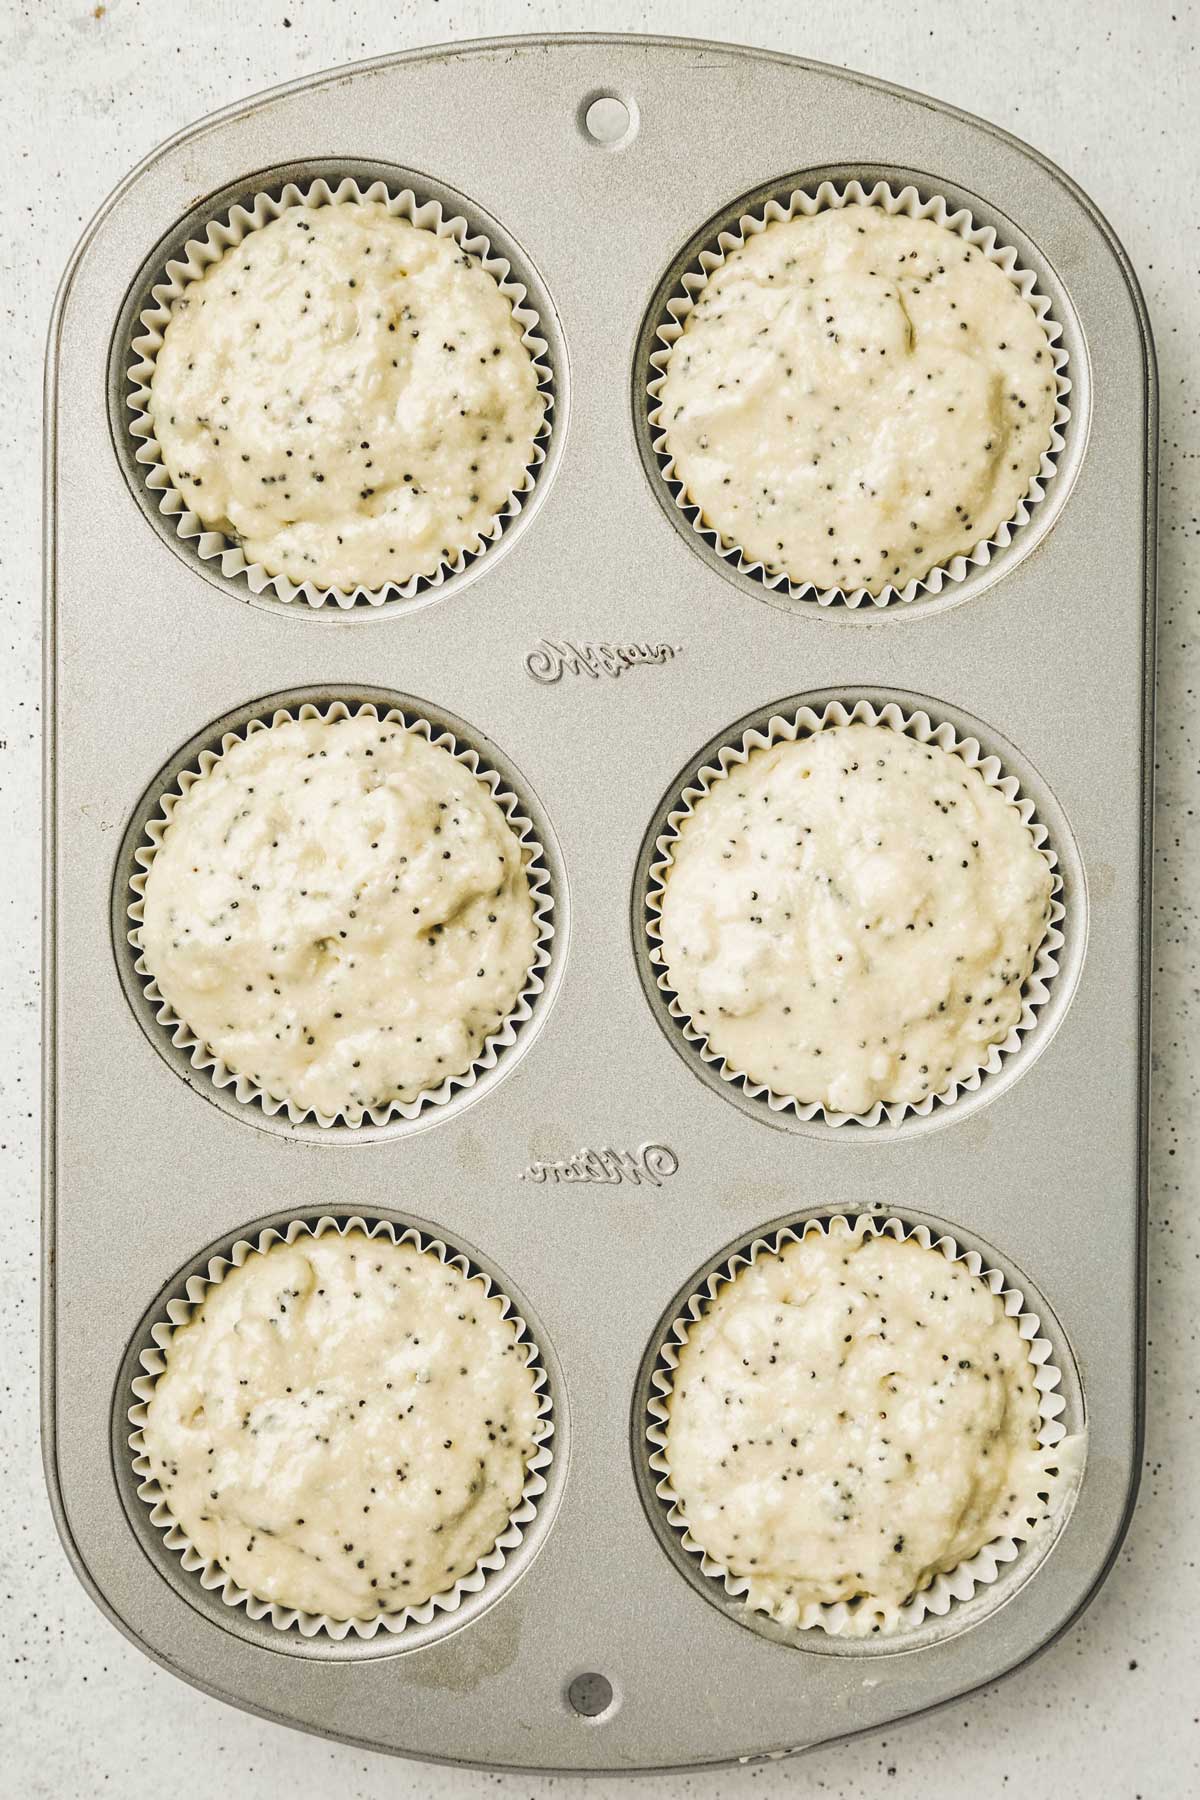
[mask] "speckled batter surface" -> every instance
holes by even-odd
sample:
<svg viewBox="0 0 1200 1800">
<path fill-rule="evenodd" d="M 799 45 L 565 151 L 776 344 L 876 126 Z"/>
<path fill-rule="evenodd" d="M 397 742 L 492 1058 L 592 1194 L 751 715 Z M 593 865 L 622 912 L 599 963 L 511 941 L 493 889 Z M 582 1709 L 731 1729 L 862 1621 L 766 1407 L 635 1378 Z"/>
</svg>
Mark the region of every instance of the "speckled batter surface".
<svg viewBox="0 0 1200 1800">
<path fill-rule="evenodd" d="M 1049 446 L 1056 394 L 1052 353 L 1039 317 L 1005 272 L 979 249 L 945 226 L 863 204 L 768 223 L 710 274 L 670 354 L 659 404 L 666 445 L 687 495 L 724 539 L 764 566 L 822 590 L 897 590 L 985 540 L 1016 512 Z"/>
<path fill-rule="evenodd" d="M 533 1375 L 500 1300 L 430 1252 L 359 1231 L 277 1244 L 228 1273 L 171 1339 L 147 1409 L 143 1437 L 151 1474 L 176 1521 L 196 1548 L 257 1598 L 333 1619 L 370 1619 L 445 1593 L 494 1547 L 519 1502 L 533 1445 L 537 1406 Z"/>
<path fill-rule="evenodd" d="M 146 878 L 140 944 L 147 968 L 178 1017 L 234 1072 L 250 1078 L 264 1093 L 327 1117 L 351 1117 L 412 1099 L 466 1070 L 518 999 L 533 961 L 537 933 L 522 848 L 488 787 L 448 750 L 398 723 L 362 714 L 346 719 L 286 719 L 239 739 L 178 799 Z"/>
<path fill-rule="evenodd" d="M 508 300 L 491 274 L 452 239 L 394 216 L 380 200 L 293 207 L 231 247 L 176 299 L 152 375 L 149 411 L 165 465 L 178 491 L 204 524 L 239 540 L 248 560 L 293 581 L 346 592 L 427 575 L 462 551 L 477 551 L 491 522 L 523 482 L 544 409 L 534 365 Z"/>
<path fill-rule="evenodd" d="M 895 1629 L 902 1605 L 941 1571 L 948 1571 L 1038 1514 L 1046 1469 L 1033 1367 L 1015 1321 L 984 1282 L 936 1249 L 835 1223 L 757 1259 L 722 1288 L 687 1334 L 673 1379 L 664 1452 L 672 1487 L 691 1536 L 726 1572 L 747 1580 L 746 1603 L 790 1626 L 800 1624 L 811 1606 L 855 1601 L 855 1629 Z"/>
<path fill-rule="evenodd" d="M 882 726 L 856 723 L 758 749 L 711 787 L 680 824 L 661 898 L 661 944 L 666 972 L 692 1025 L 735 1072 L 806 1104 L 818 1102 L 839 1113 L 866 1113 L 877 1101 L 915 1104 L 948 1090 L 984 1065 L 991 1045 L 1004 1041 L 1021 1016 L 1022 991 L 1048 923 L 1052 872 L 1016 809 L 960 757 Z"/>
<path fill-rule="evenodd" d="M 7 278 L 9 404 L 0 420 L 5 496 L 20 529 L 3 544 L 6 603 L 0 611 L 0 837 L 7 849 L 0 903 L 0 1221 L 0 1371 L 9 1458 L 0 1494 L 0 1555 L 10 1616 L 22 1622 L 0 1666 L 0 1702 L 10 1780 L 34 1800 L 90 1800 L 106 1790 L 194 1795 L 205 1782 L 234 1800 L 572 1800 L 963 1800 L 1010 1800 L 1050 1791 L 1060 1800 L 1193 1800 L 1200 1782 L 1200 1726 L 1193 1672 L 1200 1569 L 1186 1550 L 1200 1532 L 1200 1368 L 1196 1331 L 1200 1040 L 1196 1001 L 1200 794 L 1197 477 L 1200 460 L 1200 294 L 1194 256 L 1197 180 L 1193 94 L 1200 75 L 1200 12 L 1192 0 L 1097 0 L 1085 10 L 1014 0 L 1002 9 L 967 8 L 944 0 L 862 0 L 852 9 L 783 9 L 764 0 L 671 1 L 460 0 L 414 0 L 401 12 L 383 0 L 289 0 L 268 9 L 228 0 L 173 11 L 167 32 L 158 0 L 48 6 L 17 1 L 0 24 L 8 99 L 0 125 L 12 177 L 0 202 L 0 264 Z M 143 1655 L 84 1597 L 53 1530 L 38 1446 L 38 1117 L 40 681 L 40 349 L 60 272 L 94 208 L 140 158 L 199 114 L 326 67 L 459 37 L 565 27 L 723 36 L 882 75 L 975 112 L 1028 139 L 1089 190 L 1125 244 L 1143 283 L 1156 334 L 1161 384 L 1160 642 L 1154 996 L 1155 1101 L 1150 1123 L 1148 1410 L 1141 1497 L 1114 1571 L 1090 1612 L 1032 1665 L 921 1720 L 777 1764 L 675 1777 L 506 1777 L 397 1760 L 293 1732 L 187 1687 Z M 124 818 L 94 807 L 79 832 L 119 833 Z M 1047 1224 L 1089 1259 L 1087 1235 L 1047 1211 Z M 719 49 L 697 54 L 696 95 L 703 105 Z M 651 240 L 641 264 L 647 296 L 663 265 Z M 999 643 L 1004 611 L 998 590 L 982 600 Z M 623 493 L 612 495 L 604 523 L 615 542 Z M 1101 1304 L 1105 1270 L 1091 1258 L 1085 1269 Z M 650 632 L 653 622 L 614 617 L 612 628 Z M 611 177 L 611 155 L 597 152 L 598 179 Z M 728 1629 L 731 1656 L 748 1634 Z"/>
</svg>

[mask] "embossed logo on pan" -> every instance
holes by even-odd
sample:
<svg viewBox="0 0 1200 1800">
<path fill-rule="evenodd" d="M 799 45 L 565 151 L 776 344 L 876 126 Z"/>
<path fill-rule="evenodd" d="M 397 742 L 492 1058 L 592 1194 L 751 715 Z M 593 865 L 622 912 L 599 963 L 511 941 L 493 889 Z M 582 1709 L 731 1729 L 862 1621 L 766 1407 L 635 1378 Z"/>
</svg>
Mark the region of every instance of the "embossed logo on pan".
<svg viewBox="0 0 1200 1800">
<path fill-rule="evenodd" d="M 612 644 L 608 643 L 576 643 L 543 639 L 524 659 L 525 669 L 532 678 L 543 685 L 555 684 L 564 674 L 585 675 L 594 681 L 603 675 L 616 679 L 627 670 L 640 665 L 661 665 L 681 654 L 684 646 L 659 643 Z"/>
<path fill-rule="evenodd" d="M 675 1152 L 664 1144 L 645 1144 L 635 1152 L 622 1152 L 609 1148 L 595 1149 L 583 1148 L 573 1157 L 564 1161 L 536 1161 L 520 1172 L 518 1179 L 538 1183 L 565 1184 L 648 1185 L 656 1188 L 679 1169 L 679 1160 Z"/>
</svg>

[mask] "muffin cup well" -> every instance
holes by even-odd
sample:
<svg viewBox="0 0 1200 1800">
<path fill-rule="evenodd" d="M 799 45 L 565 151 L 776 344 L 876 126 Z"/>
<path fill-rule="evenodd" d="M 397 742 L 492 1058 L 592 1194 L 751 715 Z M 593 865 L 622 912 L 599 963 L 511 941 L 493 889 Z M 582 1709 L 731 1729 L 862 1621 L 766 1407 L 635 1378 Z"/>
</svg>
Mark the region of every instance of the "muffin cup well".
<svg viewBox="0 0 1200 1800">
<path fill-rule="evenodd" d="M 726 1597 L 743 1602 L 753 1620 L 769 1620 L 798 1633 L 813 1630 L 844 1639 L 883 1637 L 898 1639 L 893 1648 L 904 1648 L 903 1636 L 932 1620 L 945 1618 L 955 1601 L 962 1604 L 993 1583 L 1033 1540 L 1055 1532 L 1079 1483 L 1087 1444 L 1083 1431 L 1069 1437 L 1060 1417 L 1067 1405 L 1060 1391 L 1062 1376 L 1036 1314 L 1026 1309 L 1023 1294 L 975 1251 L 962 1250 L 948 1233 L 934 1237 L 928 1227 L 897 1219 L 839 1215 L 810 1219 L 757 1238 L 725 1260 L 693 1291 L 660 1341 L 650 1382 L 645 1433 L 648 1467 L 658 1479 L 653 1488 L 680 1547 L 698 1562 L 702 1574 L 721 1584 Z M 750 1580 L 731 1573 L 691 1536 L 683 1506 L 672 1484 L 666 1451 L 669 1405 L 680 1349 L 716 1294 L 765 1253 L 771 1254 L 814 1233 L 823 1234 L 835 1229 L 847 1231 L 855 1242 L 867 1235 L 909 1239 L 961 1263 L 999 1298 L 1027 1344 L 1040 1421 L 1039 1442 L 1045 1454 L 1045 1482 L 1018 1528 L 995 1539 L 948 1572 L 940 1573 L 898 1608 L 874 1606 L 867 1602 L 808 1603 L 790 1616 L 756 1607 L 748 1599 Z"/>
<path fill-rule="evenodd" d="M 518 1028 L 531 1018 L 535 1000 L 544 990 L 554 931 L 554 903 L 544 850 L 520 801 L 495 771 L 485 766 L 474 749 L 421 716 L 367 703 L 352 706 L 339 699 L 323 707 L 307 702 L 252 719 L 240 730 L 223 734 L 219 751 L 201 750 L 197 769 L 185 769 L 160 797 L 158 815 L 150 819 L 132 857 L 138 869 L 129 877 L 127 915 L 133 923 L 126 936 L 136 955 L 134 969 L 160 1028 L 189 1056 L 192 1067 L 246 1106 L 258 1105 L 269 1118 L 282 1111 L 293 1126 L 309 1120 L 323 1128 L 357 1128 L 413 1119 L 474 1085 L 482 1073 L 495 1067 L 504 1051 L 516 1042 Z M 534 957 L 512 1009 L 497 1029 L 489 1035 L 468 1068 L 408 1101 L 393 1100 L 386 1108 L 350 1109 L 331 1115 L 297 1105 L 285 1096 L 270 1095 L 248 1076 L 237 1073 L 178 1016 L 160 992 L 142 953 L 141 932 L 147 876 L 179 800 L 241 739 L 289 719 L 334 721 L 361 715 L 399 724 L 453 755 L 489 790 L 519 843 L 532 901 L 536 938 Z"/>
<path fill-rule="evenodd" d="M 509 261 L 494 252 L 489 239 L 460 215 L 448 216 L 439 200 L 421 201 L 408 187 L 394 194 L 382 179 L 363 187 L 351 176 L 332 186 L 322 177 L 301 188 L 291 181 L 276 191 L 255 194 L 248 206 L 239 203 L 209 223 L 203 237 L 189 238 L 179 257 L 171 257 L 151 291 L 151 303 L 139 313 L 126 374 L 130 432 L 137 445 L 133 456 L 161 515 L 174 521 L 175 531 L 205 561 L 217 560 L 225 578 L 244 577 L 253 594 L 271 593 L 281 602 L 303 601 L 311 608 L 378 606 L 390 600 L 409 600 L 457 575 L 494 543 L 525 505 L 546 457 L 555 394 L 547 344 L 525 286 L 514 278 Z M 384 203 L 392 215 L 455 242 L 493 277 L 510 305 L 534 365 L 543 411 L 524 479 L 472 546 L 460 550 L 430 575 L 419 574 L 377 589 L 360 586 L 342 590 L 305 582 L 298 585 L 283 573 L 271 574 L 261 563 L 248 561 L 237 539 L 205 525 L 176 490 L 164 465 L 148 408 L 155 363 L 174 304 L 192 282 L 252 233 L 298 205 L 321 206 L 367 201 Z"/>
<path fill-rule="evenodd" d="M 231 1608 L 244 1607 L 251 1620 L 266 1620 L 280 1631 L 296 1630 L 308 1639 L 323 1633 L 337 1642 L 351 1634 L 369 1641 L 381 1630 L 397 1635 L 413 1624 L 427 1625 L 440 1613 L 455 1613 L 467 1595 L 478 1593 L 493 1573 L 502 1569 L 532 1520 L 547 1486 L 545 1472 L 551 1463 L 554 1426 L 549 1380 L 538 1349 L 516 1307 L 484 1271 L 473 1270 L 468 1258 L 412 1227 L 400 1228 L 383 1220 L 369 1224 L 358 1216 L 341 1221 L 325 1214 L 312 1221 L 297 1218 L 282 1228 L 267 1228 L 252 1241 L 240 1238 L 225 1256 L 212 1257 L 204 1274 L 193 1274 L 185 1283 L 183 1293 L 167 1302 L 166 1316 L 151 1328 L 152 1347 L 142 1351 L 139 1361 L 145 1373 L 132 1380 L 133 1402 L 126 1415 L 133 1430 L 128 1439 L 139 1498 L 150 1510 L 151 1523 L 163 1534 L 164 1547 L 180 1556 L 183 1568 Z M 479 1284 L 484 1294 L 499 1299 L 533 1377 L 538 1409 L 534 1431 L 535 1451 L 528 1461 L 520 1501 L 493 1547 L 479 1558 L 473 1570 L 448 1589 L 415 1606 L 365 1619 L 333 1619 L 260 1599 L 234 1581 L 219 1563 L 201 1555 L 172 1515 L 160 1485 L 153 1477 L 142 1430 L 156 1382 L 166 1367 L 166 1352 L 175 1328 L 188 1322 L 211 1289 L 254 1254 L 264 1253 L 276 1243 L 294 1244 L 304 1236 L 318 1238 L 332 1231 L 344 1236 L 355 1230 L 430 1254 Z"/>
<path fill-rule="evenodd" d="M 986 1076 L 998 1072 L 1033 1029 L 1059 967 L 1057 953 L 1065 943 L 1060 925 L 1065 916 L 1058 860 L 1044 825 L 1036 818 L 1033 801 L 1022 795 L 1015 777 L 1005 775 L 998 757 L 985 754 L 975 737 L 960 737 L 949 721 L 936 725 L 924 711 L 906 712 L 894 701 L 879 708 L 862 698 L 849 706 L 831 700 L 819 713 L 806 706 L 789 716 L 773 716 L 764 727 L 748 730 L 739 741 L 722 746 L 714 762 L 705 764 L 676 798 L 666 816 L 665 829 L 656 837 L 644 900 L 646 933 L 655 986 L 664 997 L 666 1012 L 701 1059 L 724 1080 L 777 1113 L 786 1111 L 803 1121 L 819 1119 L 829 1126 L 899 1124 L 907 1117 L 928 1117 L 937 1106 L 951 1107 L 962 1094 L 977 1092 Z M 876 1102 L 867 1113 L 838 1113 L 821 1102 L 804 1102 L 776 1092 L 732 1067 L 697 1028 L 674 992 L 661 941 L 660 918 L 663 898 L 681 828 L 700 799 L 749 759 L 752 752 L 785 741 L 796 741 L 826 729 L 858 722 L 887 727 L 924 744 L 934 744 L 976 770 L 1018 813 L 1053 874 L 1049 921 L 1022 992 L 1022 1015 L 1003 1040 L 990 1046 L 985 1064 L 941 1093 L 929 1095 L 918 1102 Z"/>
<path fill-rule="evenodd" d="M 999 243 L 993 227 L 976 225 L 967 208 L 953 209 L 944 197 L 935 193 L 924 199 L 912 184 L 897 191 L 881 179 L 868 190 L 854 179 L 843 186 L 825 180 L 811 193 L 796 189 L 785 199 L 771 199 L 759 210 L 744 213 L 714 235 L 698 256 L 699 270 L 688 268 L 667 299 L 653 335 L 659 347 L 650 351 L 646 390 L 652 450 L 676 510 L 698 535 L 741 574 L 796 601 L 856 608 L 868 603 L 880 608 L 940 593 L 947 583 L 959 583 L 971 569 L 986 566 L 996 549 L 1006 548 L 1043 498 L 1064 446 L 1070 388 L 1061 325 L 1051 316 L 1049 299 L 1039 291 L 1035 274 L 1019 265 L 1016 251 Z M 853 205 L 867 205 L 937 224 L 955 232 L 1001 269 L 1032 307 L 1041 324 L 1053 362 L 1057 393 L 1050 441 L 1017 511 L 986 539 L 898 588 L 890 584 L 874 595 L 865 588 L 819 588 L 812 583 L 793 581 L 784 571 L 771 569 L 706 520 L 700 508 L 689 496 L 668 449 L 660 399 L 670 355 L 707 280 L 731 253 L 771 224 Z"/>
</svg>

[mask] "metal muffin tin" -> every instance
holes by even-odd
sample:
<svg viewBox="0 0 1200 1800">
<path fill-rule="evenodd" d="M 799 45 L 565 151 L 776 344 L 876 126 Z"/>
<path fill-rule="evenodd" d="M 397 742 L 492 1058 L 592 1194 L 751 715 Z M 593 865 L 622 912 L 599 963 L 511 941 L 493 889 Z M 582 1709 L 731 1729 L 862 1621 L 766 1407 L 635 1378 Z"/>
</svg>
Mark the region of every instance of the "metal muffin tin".
<svg viewBox="0 0 1200 1800">
<path fill-rule="evenodd" d="M 614 1771 L 754 1760 L 882 1725 L 990 1683 L 1046 1646 L 1086 1605 L 1116 1554 L 1135 1492 L 1140 1453 L 1147 1088 L 1147 907 L 1154 557 L 1155 377 L 1146 313 L 1124 253 L 1087 199 L 1041 156 L 990 126 L 887 84 L 770 54 L 675 40 L 568 36 L 462 45 L 387 59 L 297 83 L 193 126 L 126 179 L 88 231 L 64 280 L 51 332 L 47 400 L 47 954 L 43 1444 L 53 1505 L 67 1551 L 94 1600 L 146 1652 L 197 1686 L 259 1714 L 376 1749 L 492 1767 Z M 400 1131 L 272 1130 L 152 1044 L 129 993 L 120 894 L 142 795 L 180 750 L 279 694 L 385 698 L 453 724 L 546 823 L 558 929 L 543 998 L 489 1078 Z M 319 174 L 375 175 L 453 203 L 528 277 L 555 375 L 549 454 L 517 521 L 461 573 L 409 603 L 319 611 L 257 595 L 191 553 L 140 492 L 123 410 L 126 333 L 155 260 L 237 194 Z M 944 1227 L 1025 1291 L 1063 1371 L 1069 1428 L 1089 1434 L 1083 1482 L 1054 1539 L 918 1641 L 855 1645 L 757 1628 L 675 1548 L 646 1471 L 645 1399 L 656 1353 L 681 1298 L 737 1246 L 792 1218 L 866 1208 Z M 858 175 L 960 199 L 1038 274 L 1069 353 L 1071 421 L 1048 495 L 1005 551 L 919 604 L 855 610 L 779 603 L 707 547 L 664 491 L 645 425 L 645 361 L 664 291 L 720 220 L 766 194 Z M 918 705 L 999 752 L 1049 827 L 1063 877 L 1064 945 L 1048 1005 L 1024 1046 L 965 1103 L 892 1127 L 802 1130 L 712 1078 L 648 993 L 642 878 L 655 828 L 698 758 L 756 720 L 832 694 Z M 367 1644 L 282 1632 L 200 1589 L 150 1526 L 127 1451 L 129 1382 L 150 1325 L 208 1254 L 275 1221 L 331 1213 L 413 1222 L 470 1257 L 520 1302 L 549 1370 L 556 1427 L 548 1490 L 504 1578 L 428 1628 Z M 625 101 L 630 129 L 615 145 L 588 134 L 588 106 L 600 95 Z"/>
</svg>

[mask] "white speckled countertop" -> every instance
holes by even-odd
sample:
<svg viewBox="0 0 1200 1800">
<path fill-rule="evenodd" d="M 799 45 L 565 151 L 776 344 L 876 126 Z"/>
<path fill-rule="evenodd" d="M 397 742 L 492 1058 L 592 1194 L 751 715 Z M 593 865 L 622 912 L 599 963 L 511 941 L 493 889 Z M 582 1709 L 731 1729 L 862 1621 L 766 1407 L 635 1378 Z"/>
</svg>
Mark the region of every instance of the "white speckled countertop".
<svg viewBox="0 0 1200 1800">
<path fill-rule="evenodd" d="M 161 140 L 199 115 L 273 84 L 339 63 L 437 41 L 515 31 L 619 28 L 724 37 L 843 64 L 955 102 L 1026 137 L 1080 182 L 1112 221 L 1143 281 L 1157 343 L 1161 384 L 1161 511 L 1154 1073 L 1151 1193 L 1148 1432 L 1140 1503 L 1117 1568 L 1085 1619 L 1043 1657 L 997 1688 L 888 1733 L 756 1770 L 644 1780 L 637 1791 L 667 1799 L 820 1793 L 836 1800 L 1054 1793 L 1058 1800 L 1164 1800 L 1200 1794 L 1200 1733 L 1195 1620 L 1200 1609 L 1200 1447 L 1196 1296 L 1200 1290 L 1200 1167 L 1197 882 L 1200 875 L 1197 578 L 1200 567 L 1200 210 L 1195 98 L 1200 77 L 1200 8 L 1186 0 L 1016 0 L 988 9 L 954 0 L 857 0 L 853 8 L 809 0 L 614 0 L 557 4 L 552 0 L 141 0 L 0 0 L 0 140 L 6 177 L 0 215 L 5 400 L 0 428 L 0 867 L 0 1430 L 5 1452 L 0 1504 L 0 1794 L 66 1800 L 103 1793 L 251 1796 L 500 1796 L 601 1800 L 617 1782 L 491 1777 L 379 1758 L 258 1721 L 189 1690 L 132 1648 L 83 1597 L 55 1537 L 43 1484 L 37 1437 L 37 1366 L 40 461 L 41 352 L 57 278 L 84 224 L 119 178 Z"/>
</svg>

